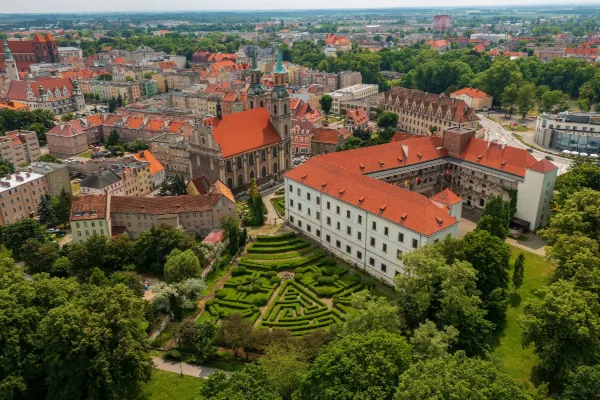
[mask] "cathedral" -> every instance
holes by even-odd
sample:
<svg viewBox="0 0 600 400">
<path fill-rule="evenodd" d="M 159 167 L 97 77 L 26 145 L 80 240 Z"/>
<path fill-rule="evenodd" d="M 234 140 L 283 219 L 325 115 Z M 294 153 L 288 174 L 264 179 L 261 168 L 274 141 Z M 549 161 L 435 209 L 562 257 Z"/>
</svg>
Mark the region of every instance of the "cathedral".
<svg viewBox="0 0 600 400">
<path fill-rule="evenodd" d="M 259 186 L 282 180 L 282 175 L 291 167 L 290 134 L 291 118 L 290 97 L 285 84 L 285 72 L 282 65 L 281 54 L 278 53 L 274 77 L 275 84 L 273 90 L 269 91 L 262 85 L 256 55 L 254 54 L 246 100 L 246 111 L 223 115 L 221 105 L 217 104 L 217 117 L 204 119 L 195 130 L 190 149 L 191 177 L 205 176 L 210 181 L 218 179 L 227 184 L 234 194 L 238 194 L 248 190 L 251 179 L 256 179 Z"/>
</svg>

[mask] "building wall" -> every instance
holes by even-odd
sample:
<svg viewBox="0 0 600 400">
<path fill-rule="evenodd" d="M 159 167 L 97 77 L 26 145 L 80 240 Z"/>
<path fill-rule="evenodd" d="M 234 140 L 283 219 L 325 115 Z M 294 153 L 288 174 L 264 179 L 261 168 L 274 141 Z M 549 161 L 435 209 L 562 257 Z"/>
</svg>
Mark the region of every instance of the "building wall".
<svg viewBox="0 0 600 400">
<path fill-rule="evenodd" d="M 124 186 L 122 179 L 105 187 L 100 189 L 93 188 L 87 187 L 80 187 L 80 191 L 82 195 L 90 195 L 109 194 L 112 196 L 121 196 L 125 195 L 124 190 Z"/>
<path fill-rule="evenodd" d="M 458 124 L 452 120 L 446 119 L 441 116 L 422 113 L 409 109 L 405 109 L 401 107 L 397 107 L 382 103 L 381 108 L 386 111 L 391 111 L 397 113 L 399 117 L 398 122 L 398 129 L 410 133 L 421 135 L 431 135 L 430 128 L 437 128 L 437 135 L 440 137 L 445 130 L 453 126 L 458 126 Z M 461 126 L 477 129 L 478 125 L 478 121 L 467 121 L 469 122 L 462 123 Z"/>
<path fill-rule="evenodd" d="M 551 209 L 551 203 L 554 186 L 558 170 L 556 169 L 547 173 L 542 173 L 531 170 L 526 171 L 524 182 L 518 184 L 517 204 L 517 211 L 515 216 L 531 223 L 530 229 L 535 230 L 546 225 L 548 221 Z"/>
<path fill-rule="evenodd" d="M 59 196 L 62 190 L 64 189 L 66 193 L 72 193 L 72 189 L 70 181 L 69 171 L 67 167 L 54 170 L 48 171 L 45 175 L 40 167 L 38 174 L 40 173 L 46 176 L 47 183 L 48 189 L 48 194 L 53 197 Z"/>
<path fill-rule="evenodd" d="M 65 136 L 53 134 L 46 134 L 47 142 L 51 153 L 53 154 L 69 156 L 76 155 L 85 151 L 89 148 L 85 131 L 81 133 L 71 136 Z"/>
<path fill-rule="evenodd" d="M 110 238 L 110 229 L 109 220 L 105 219 L 92 219 L 86 220 L 71 221 L 70 224 L 72 232 L 73 242 L 76 243 L 82 243 L 89 239 L 92 235 L 100 235 L 105 236 Z"/>
<path fill-rule="evenodd" d="M 7 190 L 3 190 L 0 194 L 0 216 L 2 225 L 13 223 L 36 214 L 41 197 L 47 193 L 46 180 L 42 177 L 28 182 L 24 182 L 17 185 L 15 184 Z M 26 175 L 26 172 L 20 172 L 21 176 Z"/>
</svg>

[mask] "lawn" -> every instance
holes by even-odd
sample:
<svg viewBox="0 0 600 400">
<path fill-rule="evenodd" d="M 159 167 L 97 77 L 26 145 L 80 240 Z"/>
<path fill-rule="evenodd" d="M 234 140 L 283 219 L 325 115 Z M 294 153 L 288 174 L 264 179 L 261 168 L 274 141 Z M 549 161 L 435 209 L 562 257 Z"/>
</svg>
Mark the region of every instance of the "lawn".
<svg viewBox="0 0 600 400">
<path fill-rule="evenodd" d="M 201 378 L 169 372 L 154 369 L 152 373 L 152 378 L 147 384 L 143 384 L 141 393 L 137 400 L 197 400 L 201 398 L 199 394 L 200 388 L 203 382 Z"/>
<path fill-rule="evenodd" d="M 530 348 L 523 349 L 521 345 L 521 329 L 518 325 L 517 320 L 518 316 L 522 314 L 525 302 L 536 298 L 535 292 L 549 282 L 554 270 L 552 264 L 543 257 L 511 246 L 511 264 L 521 252 L 525 255 L 525 271 L 524 282 L 517 295 L 513 295 L 513 289 L 509 288 L 511 295 L 511 304 L 508 308 L 506 326 L 504 330 L 495 340 L 492 356 L 501 361 L 507 373 L 525 385 L 532 385 L 530 380 L 532 368 L 536 361 L 536 357 Z"/>
<path fill-rule="evenodd" d="M 280 216 L 283 217 L 285 214 L 285 196 L 280 196 L 282 197 L 275 197 L 270 200 L 272 204 Z"/>
<path fill-rule="evenodd" d="M 87 158 L 91 159 L 92 153 L 92 152 L 93 151 L 89 150 L 87 151 L 86 151 L 77 155 L 76 157 Z"/>
</svg>

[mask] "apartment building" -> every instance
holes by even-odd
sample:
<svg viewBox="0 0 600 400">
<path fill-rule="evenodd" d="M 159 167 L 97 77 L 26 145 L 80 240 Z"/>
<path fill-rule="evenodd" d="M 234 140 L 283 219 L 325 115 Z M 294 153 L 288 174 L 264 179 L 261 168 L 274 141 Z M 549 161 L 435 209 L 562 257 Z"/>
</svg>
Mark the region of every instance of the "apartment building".
<svg viewBox="0 0 600 400">
<path fill-rule="evenodd" d="M 156 137 L 150 141 L 150 150 L 157 160 L 165 169 L 165 173 L 168 178 L 178 174 L 187 178 L 191 178 L 191 159 L 190 144 L 182 136 L 174 134 L 167 133 Z"/>
<path fill-rule="evenodd" d="M 134 155 L 137 160 L 144 161 L 149 163 L 150 171 L 150 177 L 152 189 L 155 189 L 161 186 L 164 181 L 166 177 L 165 168 L 148 149 Z"/>
<path fill-rule="evenodd" d="M 38 160 L 40 156 L 40 147 L 36 132 L 30 131 L 14 130 L 5 133 L 5 136 L 0 137 L 0 157 L 4 160 L 9 161 L 16 167 L 33 162 Z"/>
<path fill-rule="evenodd" d="M 134 156 L 125 156 L 122 161 L 111 165 L 110 169 L 118 175 L 120 176 L 123 182 L 123 196 L 145 196 L 151 193 L 153 187 L 151 177 L 150 164 L 149 162 L 137 160 Z"/>
<path fill-rule="evenodd" d="M 124 183 L 122 178 L 116 173 L 110 169 L 105 169 L 104 171 L 92 173 L 81 181 L 80 186 L 80 191 L 82 195 L 88 195 L 109 194 L 112 196 L 120 196 L 124 195 Z"/>
<path fill-rule="evenodd" d="M 67 165 L 63 164 L 44 162 L 33 162 L 30 167 L 33 172 L 44 176 L 47 183 L 48 194 L 53 197 L 59 196 L 63 190 L 67 193 L 72 193 L 72 187 L 70 181 L 69 170 Z"/>
<path fill-rule="evenodd" d="M 72 242 L 77 243 L 82 243 L 94 235 L 99 235 L 111 238 L 110 202 L 107 202 L 107 194 L 96 194 L 92 195 L 78 197 L 78 196 L 72 198 L 70 221 L 72 233 Z"/>
<path fill-rule="evenodd" d="M 36 215 L 38 206 L 42 196 L 48 193 L 46 181 L 42 175 L 35 173 L 30 167 L 25 171 L 17 171 L 0 179 L 0 224 L 5 225 L 16 222 L 25 218 L 29 218 Z"/>
<path fill-rule="evenodd" d="M 563 151 L 566 150 L 573 152 L 592 154 L 600 154 L 600 113 L 594 113 L 572 112 L 566 111 L 556 115 L 546 114 L 545 113 L 537 117 L 534 139 L 535 143 L 545 147 Z"/>
<path fill-rule="evenodd" d="M 333 100 L 331 111 L 334 114 L 340 115 L 342 110 L 341 103 L 350 100 L 364 100 L 372 97 L 378 95 L 378 85 L 372 84 L 359 84 L 356 85 L 337 90 L 330 94 Z"/>
</svg>

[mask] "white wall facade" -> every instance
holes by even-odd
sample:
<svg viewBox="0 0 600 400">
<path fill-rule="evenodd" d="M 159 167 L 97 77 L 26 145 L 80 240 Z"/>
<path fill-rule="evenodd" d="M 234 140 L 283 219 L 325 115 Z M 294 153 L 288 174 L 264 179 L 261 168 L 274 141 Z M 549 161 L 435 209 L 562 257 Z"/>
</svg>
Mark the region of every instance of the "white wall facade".
<svg viewBox="0 0 600 400">
<path fill-rule="evenodd" d="M 524 182 L 518 184 L 517 205 L 517 211 L 515 217 L 531 222 L 530 229 L 535 230 L 546 225 L 548 221 L 551 207 L 551 202 L 558 169 L 555 169 L 547 173 L 543 173 L 527 169 Z"/>
<path fill-rule="evenodd" d="M 285 220 L 294 228 L 316 241 L 337 257 L 363 270 L 367 273 L 391 285 L 395 275 L 403 272 L 402 262 L 398 259 L 398 255 L 407 253 L 416 248 L 442 240 L 448 235 L 456 237 L 458 233 L 458 223 L 453 225 L 430 236 L 423 235 L 336 198 L 289 179 L 285 177 L 286 209 Z"/>
</svg>

